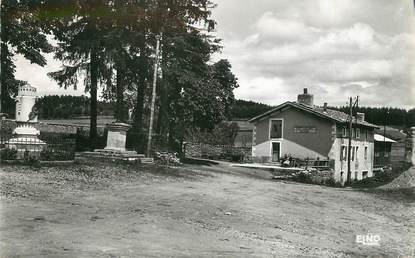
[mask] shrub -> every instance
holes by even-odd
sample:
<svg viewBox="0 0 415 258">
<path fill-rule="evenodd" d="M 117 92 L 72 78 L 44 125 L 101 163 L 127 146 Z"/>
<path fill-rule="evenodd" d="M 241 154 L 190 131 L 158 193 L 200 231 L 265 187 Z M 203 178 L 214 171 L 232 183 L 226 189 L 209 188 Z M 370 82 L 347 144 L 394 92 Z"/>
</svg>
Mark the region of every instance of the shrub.
<svg viewBox="0 0 415 258">
<path fill-rule="evenodd" d="M 388 171 L 380 172 L 376 173 L 373 177 L 362 179 L 364 180 L 356 181 L 351 183 L 350 186 L 357 188 L 369 187 L 377 187 L 386 184 L 390 182 L 396 177 L 391 171 L 387 170 Z"/>
<path fill-rule="evenodd" d="M 296 174 L 295 174 L 293 178 L 294 180 L 295 181 L 303 183 L 313 183 L 313 182 L 312 178 L 310 174 L 305 172 L 300 172 Z"/>
<path fill-rule="evenodd" d="M 223 148 L 219 158 L 222 159 L 234 162 L 243 162 L 245 155 L 243 151 L 239 148 L 228 146 Z"/>
<path fill-rule="evenodd" d="M 73 152 L 67 151 L 62 151 L 58 150 L 56 151 L 49 149 L 45 149 L 40 152 L 40 160 L 43 161 L 64 161 L 71 160 L 75 157 L 74 156 Z"/>
<path fill-rule="evenodd" d="M 1 160 L 16 160 L 17 158 L 17 150 L 15 149 L 6 148 L 2 150 L 1 151 Z"/>
<path fill-rule="evenodd" d="M 328 187 L 342 188 L 343 186 L 340 182 L 336 182 L 334 178 L 332 177 L 323 181 L 323 185 L 330 186 Z"/>
<path fill-rule="evenodd" d="M 28 150 L 27 149 L 24 153 L 23 160 L 25 164 L 32 166 L 38 166 L 40 165 L 40 161 L 39 156 L 32 153 Z"/>
</svg>

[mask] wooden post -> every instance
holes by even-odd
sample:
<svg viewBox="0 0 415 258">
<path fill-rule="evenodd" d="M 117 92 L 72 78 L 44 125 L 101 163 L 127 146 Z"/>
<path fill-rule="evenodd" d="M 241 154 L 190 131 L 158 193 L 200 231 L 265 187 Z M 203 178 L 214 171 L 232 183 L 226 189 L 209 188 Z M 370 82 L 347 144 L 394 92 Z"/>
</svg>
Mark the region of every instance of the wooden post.
<svg viewBox="0 0 415 258">
<path fill-rule="evenodd" d="M 351 176 L 351 148 L 352 136 L 353 124 L 352 126 L 353 118 L 353 102 L 352 97 L 350 97 L 349 104 L 349 130 L 348 149 L 348 156 L 347 158 L 348 164 L 346 183 L 350 182 Z"/>
<path fill-rule="evenodd" d="M 156 51 L 155 55 L 156 55 L 155 59 L 154 68 L 153 78 L 152 97 L 150 115 L 150 119 L 148 136 L 147 149 L 147 157 L 150 157 L 151 153 L 151 147 L 153 128 L 154 118 L 155 106 L 156 92 L 156 88 L 158 72 L 159 55 L 160 41 L 161 35 L 157 35 L 156 38 Z"/>
<path fill-rule="evenodd" d="M 1 67 L 0 70 L 0 120 L 3 115 L 2 114 L 2 98 L 3 100 L 2 91 L 2 85 L 1 78 L 2 80 Z M 0 0 L 0 36 L 2 35 L 1 18 L 1 3 L 2 1 Z M 1 54 L 2 49 L 1 44 L 2 43 L 0 39 L 0 58 L 2 53 Z"/>
</svg>

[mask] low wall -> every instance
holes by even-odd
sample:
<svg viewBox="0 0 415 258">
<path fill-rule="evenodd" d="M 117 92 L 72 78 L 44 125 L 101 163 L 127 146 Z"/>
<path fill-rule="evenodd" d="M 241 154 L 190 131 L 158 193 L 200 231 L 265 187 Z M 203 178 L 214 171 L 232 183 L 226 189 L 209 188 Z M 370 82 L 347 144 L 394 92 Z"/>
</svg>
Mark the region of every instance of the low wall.
<svg viewBox="0 0 415 258">
<path fill-rule="evenodd" d="M 211 159 L 216 160 L 224 159 L 236 161 L 241 161 L 248 162 L 252 160 L 251 153 L 251 148 L 237 147 L 222 145 L 217 146 L 208 144 L 200 143 L 186 143 L 184 149 L 185 155 L 186 157 L 203 158 Z"/>
<path fill-rule="evenodd" d="M 82 131 L 88 131 L 89 133 L 89 126 L 72 125 L 58 124 L 40 122 L 34 124 L 34 127 L 40 131 L 40 132 L 47 133 L 73 134 L 77 133 L 78 129 Z M 2 128 L 2 131 L 7 131 L 11 132 L 16 128 L 18 124 L 15 120 L 4 119 L 1 124 Z M 97 127 L 98 134 L 100 135 L 104 134 L 105 128 L 106 127 L 100 126 L 102 127 Z"/>
</svg>

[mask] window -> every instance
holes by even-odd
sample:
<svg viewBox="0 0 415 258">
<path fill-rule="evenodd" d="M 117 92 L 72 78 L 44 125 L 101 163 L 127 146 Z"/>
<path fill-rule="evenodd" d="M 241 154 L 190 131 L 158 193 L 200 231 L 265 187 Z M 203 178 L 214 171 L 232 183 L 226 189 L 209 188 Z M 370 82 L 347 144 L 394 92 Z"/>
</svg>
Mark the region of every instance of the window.
<svg viewBox="0 0 415 258">
<path fill-rule="evenodd" d="M 356 138 L 359 139 L 360 137 L 360 129 L 358 128 L 356 128 Z"/>
<path fill-rule="evenodd" d="M 347 158 L 347 150 L 346 146 L 341 146 L 340 160 L 346 160 Z"/>
<path fill-rule="evenodd" d="M 365 147 L 364 153 L 364 157 L 365 161 L 367 158 L 368 152 L 367 154 L 368 150 L 368 147 Z"/>
<path fill-rule="evenodd" d="M 271 139 L 282 138 L 282 120 L 271 120 L 270 137 Z"/>
<path fill-rule="evenodd" d="M 368 130 L 366 130 L 365 133 L 365 140 L 368 140 Z"/>
<path fill-rule="evenodd" d="M 342 129 L 342 137 L 347 137 L 347 129 L 348 128 L 344 127 Z"/>
<path fill-rule="evenodd" d="M 358 160 L 358 152 L 359 148 L 357 145 L 356 148 L 355 153 L 356 151 L 355 156 L 356 154 L 356 160 Z"/>
<path fill-rule="evenodd" d="M 351 151 L 351 160 L 354 161 L 355 155 L 355 147 L 350 147 L 352 148 Z"/>
<path fill-rule="evenodd" d="M 368 171 L 363 171 L 362 174 L 362 179 L 364 179 L 368 177 Z"/>
</svg>

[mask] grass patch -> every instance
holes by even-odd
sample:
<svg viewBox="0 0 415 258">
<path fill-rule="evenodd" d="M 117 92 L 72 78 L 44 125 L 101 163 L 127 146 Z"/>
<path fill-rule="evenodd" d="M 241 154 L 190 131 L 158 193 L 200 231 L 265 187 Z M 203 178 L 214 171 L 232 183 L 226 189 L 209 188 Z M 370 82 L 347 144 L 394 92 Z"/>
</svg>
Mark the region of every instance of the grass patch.
<svg viewBox="0 0 415 258">
<path fill-rule="evenodd" d="M 386 170 L 382 172 L 377 172 L 373 177 L 367 178 L 364 179 L 359 181 L 355 181 L 350 184 L 351 187 L 356 188 L 375 188 L 388 184 L 401 175 L 401 174 L 409 169 L 411 165 L 408 163 L 400 163 L 392 167 L 392 170 Z"/>
<path fill-rule="evenodd" d="M 220 164 L 218 162 L 202 159 L 190 158 L 186 158 L 181 161 L 185 164 L 193 165 L 197 165 L 212 166 Z"/>
<path fill-rule="evenodd" d="M 410 203 L 414 203 L 415 201 L 415 187 L 411 188 L 405 188 L 389 189 L 385 189 L 373 188 L 362 190 L 362 191 L 375 194 L 382 198 L 395 201 L 397 200 Z"/>
<path fill-rule="evenodd" d="M 314 176 L 310 173 L 299 172 L 292 176 L 290 179 L 296 182 L 298 182 L 308 184 L 322 185 L 330 187 L 341 188 L 343 187 L 341 183 L 340 182 L 336 182 L 332 177 L 326 179 L 322 179 L 317 177 L 314 175 Z"/>
</svg>

